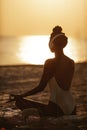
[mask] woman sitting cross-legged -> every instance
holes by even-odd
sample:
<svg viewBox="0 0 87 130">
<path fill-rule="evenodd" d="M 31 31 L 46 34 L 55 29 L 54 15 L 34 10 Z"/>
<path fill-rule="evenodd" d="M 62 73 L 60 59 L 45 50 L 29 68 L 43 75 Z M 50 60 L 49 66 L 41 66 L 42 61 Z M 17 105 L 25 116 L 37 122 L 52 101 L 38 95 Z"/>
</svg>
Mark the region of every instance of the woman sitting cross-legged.
<svg viewBox="0 0 87 130">
<path fill-rule="evenodd" d="M 52 53 L 53 51 L 55 55 L 55 57 L 54 58 L 46 60 L 45 64 L 44 65 L 43 73 L 39 84 L 33 89 L 23 94 L 19 95 L 10 95 L 13 96 L 15 98 L 16 102 L 16 106 L 23 111 L 24 109 L 31 108 L 36 108 L 41 116 L 52 116 L 56 117 L 64 115 L 70 115 L 75 114 L 76 110 L 76 106 L 72 95 L 70 91 L 71 85 L 72 80 L 74 72 L 74 61 L 68 57 L 63 53 L 63 48 L 67 45 L 68 39 L 64 33 L 62 32 L 62 28 L 59 26 L 57 26 L 53 28 L 50 38 L 49 43 L 49 47 Z M 49 86 L 50 92 L 50 96 L 49 101 L 47 105 L 40 103 L 24 99 L 24 97 L 28 96 L 33 95 L 44 90 L 44 89 L 48 84 Z"/>
</svg>

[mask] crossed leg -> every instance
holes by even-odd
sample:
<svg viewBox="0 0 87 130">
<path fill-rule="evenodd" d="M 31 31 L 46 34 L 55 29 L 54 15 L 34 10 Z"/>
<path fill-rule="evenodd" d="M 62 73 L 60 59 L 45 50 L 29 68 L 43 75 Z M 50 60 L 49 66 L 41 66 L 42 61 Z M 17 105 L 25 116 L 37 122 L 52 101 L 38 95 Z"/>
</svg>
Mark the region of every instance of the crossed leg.
<svg viewBox="0 0 87 130">
<path fill-rule="evenodd" d="M 54 103 L 50 101 L 47 105 L 37 102 L 31 101 L 32 100 L 27 100 L 23 98 L 19 98 L 21 99 L 16 99 L 16 104 L 17 108 L 18 108 L 23 111 L 25 109 L 32 108 L 36 108 L 38 110 L 39 114 L 41 117 L 46 116 L 52 116 L 56 117 L 59 116 L 64 115 L 61 109 Z"/>
</svg>

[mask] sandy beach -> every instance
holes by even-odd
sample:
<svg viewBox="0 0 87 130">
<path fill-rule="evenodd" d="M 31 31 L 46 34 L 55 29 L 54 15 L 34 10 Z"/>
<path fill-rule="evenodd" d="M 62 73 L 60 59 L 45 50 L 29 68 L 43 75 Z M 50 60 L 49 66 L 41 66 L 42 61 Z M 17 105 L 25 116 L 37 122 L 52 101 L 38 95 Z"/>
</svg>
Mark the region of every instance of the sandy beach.
<svg viewBox="0 0 87 130">
<path fill-rule="evenodd" d="M 78 128 L 80 130 L 87 130 L 87 62 L 83 63 L 76 63 L 75 67 L 75 71 L 72 83 L 71 90 L 72 94 L 76 101 L 77 110 L 76 111 L 76 115 L 70 116 L 66 116 L 60 117 L 56 119 L 50 118 L 46 120 L 46 119 L 41 121 L 38 116 L 36 119 L 34 115 L 32 118 L 33 119 L 28 119 L 26 122 L 22 117 L 22 115 L 20 110 L 16 108 L 14 102 L 9 103 L 5 103 L 9 100 L 9 94 L 12 93 L 23 93 L 26 91 L 31 89 L 37 85 L 39 81 L 43 70 L 43 66 L 27 65 L 8 66 L 0 66 L 0 127 L 2 127 L 2 124 L 4 125 L 11 123 L 9 129 L 10 130 L 10 128 L 16 130 L 20 129 L 24 130 L 29 129 L 31 125 L 31 129 L 41 129 L 42 126 L 40 125 L 41 123 L 44 124 L 43 127 L 45 129 L 50 129 L 48 130 L 54 129 L 73 130 L 77 129 Z M 40 102 L 47 103 L 49 99 L 49 95 L 48 88 L 47 88 L 41 93 L 33 96 L 27 97 L 27 98 Z M 11 126 L 12 124 L 12 128 Z"/>
</svg>

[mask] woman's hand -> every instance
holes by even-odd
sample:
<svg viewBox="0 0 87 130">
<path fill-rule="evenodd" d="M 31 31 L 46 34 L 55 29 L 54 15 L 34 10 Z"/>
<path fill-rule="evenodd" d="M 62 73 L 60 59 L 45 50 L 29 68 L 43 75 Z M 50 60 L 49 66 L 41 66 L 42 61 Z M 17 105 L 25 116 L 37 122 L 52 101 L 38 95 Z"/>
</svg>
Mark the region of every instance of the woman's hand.
<svg viewBox="0 0 87 130">
<path fill-rule="evenodd" d="M 17 100 L 22 99 L 22 95 L 20 95 L 10 94 L 9 99 L 7 102 L 7 103 Z"/>
<path fill-rule="evenodd" d="M 22 98 L 22 95 L 20 95 L 10 94 L 10 97 L 16 99 Z"/>
</svg>

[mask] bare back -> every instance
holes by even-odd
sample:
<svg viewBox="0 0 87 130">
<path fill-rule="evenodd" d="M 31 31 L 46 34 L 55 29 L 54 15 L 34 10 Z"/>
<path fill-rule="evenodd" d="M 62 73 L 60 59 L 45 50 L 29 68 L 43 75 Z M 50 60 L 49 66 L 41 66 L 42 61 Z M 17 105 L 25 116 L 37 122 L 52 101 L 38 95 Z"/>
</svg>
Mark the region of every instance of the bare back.
<svg viewBox="0 0 87 130">
<path fill-rule="evenodd" d="M 53 74 L 58 84 L 62 89 L 66 90 L 70 89 L 71 84 L 74 72 L 74 61 L 67 57 L 68 56 L 63 55 L 61 59 L 60 60 L 52 59 L 50 64 L 51 66 L 51 62 L 53 66 L 51 67 L 54 68 L 50 70 L 53 71 L 54 74 Z M 53 61 L 54 63 L 55 64 L 52 63 Z"/>
<path fill-rule="evenodd" d="M 59 63 L 58 66 L 56 63 L 57 67 L 56 65 L 56 70 L 54 76 L 55 74 L 55 78 L 57 82 L 60 86 L 61 88 L 66 89 L 66 90 L 70 88 L 71 84 L 74 71 L 74 62 L 70 59 L 64 55 L 63 57 L 62 55 L 62 58 Z"/>
</svg>

